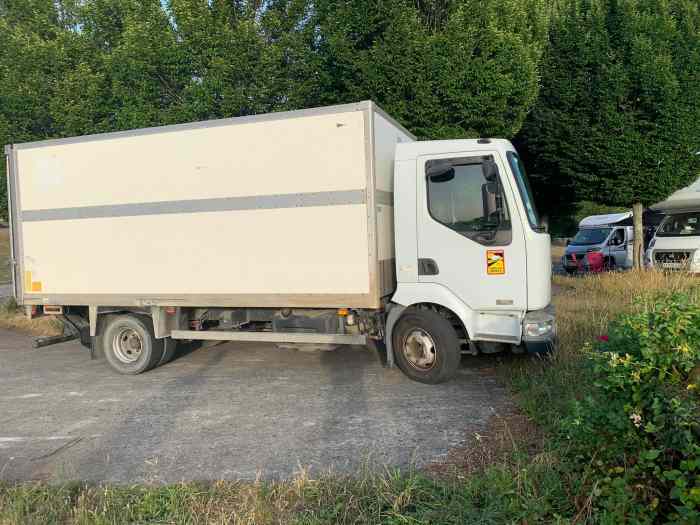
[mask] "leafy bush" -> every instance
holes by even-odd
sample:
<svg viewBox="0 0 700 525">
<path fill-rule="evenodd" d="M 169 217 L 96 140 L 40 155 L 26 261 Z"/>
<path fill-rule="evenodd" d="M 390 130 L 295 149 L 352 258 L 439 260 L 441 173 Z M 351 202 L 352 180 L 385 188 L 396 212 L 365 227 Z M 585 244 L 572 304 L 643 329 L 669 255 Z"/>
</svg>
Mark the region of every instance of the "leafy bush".
<svg viewBox="0 0 700 525">
<path fill-rule="evenodd" d="M 659 521 L 700 522 L 700 420 L 698 410 L 697 366 L 700 361 L 700 306 L 686 295 L 676 294 L 662 297 L 641 306 L 638 313 L 626 314 L 611 323 L 609 334 L 588 349 L 596 386 L 588 396 L 575 402 L 573 412 L 561 422 L 561 431 L 575 459 L 591 482 L 592 499 L 602 522 L 622 519 L 637 523 L 650 523 Z"/>
</svg>

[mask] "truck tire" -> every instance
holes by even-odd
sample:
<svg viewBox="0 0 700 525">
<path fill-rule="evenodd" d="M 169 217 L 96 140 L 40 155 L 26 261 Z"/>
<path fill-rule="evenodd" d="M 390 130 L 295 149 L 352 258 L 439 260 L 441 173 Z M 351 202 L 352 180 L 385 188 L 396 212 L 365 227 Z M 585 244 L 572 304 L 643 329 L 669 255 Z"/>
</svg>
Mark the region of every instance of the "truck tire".
<svg viewBox="0 0 700 525">
<path fill-rule="evenodd" d="M 175 355 L 177 348 L 177 340 L 167 337 L 162 339 L 164 346 L 163 353 L 161 358 L 157 365 L 158 366 L 163 365 L 171 361 Z"/>
<path fill-rule="evenodd" d="M 112 368 L 119 373 L 133 375 L 145 372 L 153 368 L 159 364 L 164 353 L 164 340 L 155 338 L 151 319 L 146 316 L 131 314 L 109 315 L 104 324 L 104 330 L 100 337 L 101 346 L 105 357 Z"/>
<path fill-rule="evenodd" d="M 428 384 L 437 384 L 447 381 L 455 375 L 459 367 L 461 356 L 457 335 L 451 323 L 445 318 L 433 310 L 409 308 L 403 314 L 394 328 L 392 336 L 392 343 L 396 362 L 400 369 L 410 378 L 416 381 Z"/>
</svg>

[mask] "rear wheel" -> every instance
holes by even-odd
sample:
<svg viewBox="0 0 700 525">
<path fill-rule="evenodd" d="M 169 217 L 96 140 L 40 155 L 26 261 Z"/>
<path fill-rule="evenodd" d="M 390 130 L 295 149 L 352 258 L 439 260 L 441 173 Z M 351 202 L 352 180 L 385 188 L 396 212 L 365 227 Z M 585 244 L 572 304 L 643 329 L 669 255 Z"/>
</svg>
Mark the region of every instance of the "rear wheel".
<svg viewBox="0 0 700 525">
<path fill-rule="evenodd" d="M 177 348 L 177 340 L 168 337 L 163 339 L 164 350 L 161 358 L 157 366 L 163 365 L 171 361 L 175 355 Z"/>
<path fill-rule="evenodd" d="M 392 342 L 397 365 L 409 378 L 423 383 L 434 384 L 445 382 L 455 375 L 459 367 L 461 354 L 456 333 L 450 321 L 433 310 L 410 308 L 400 318 L 393 331 Z"/>
<path fill-rule="evenodd" d="M 165 347 L 164 340 L 155 338 L 151 319 L 146 316 L 131 314 L 121 314 L 107 317 L 104 324 L 104 330 L 100 337 L 101 347 L 105 357 L 112 368 L 122 374 L 139 374 L 147 371 L 158 365 L 163 357 Z"/>
</svg>

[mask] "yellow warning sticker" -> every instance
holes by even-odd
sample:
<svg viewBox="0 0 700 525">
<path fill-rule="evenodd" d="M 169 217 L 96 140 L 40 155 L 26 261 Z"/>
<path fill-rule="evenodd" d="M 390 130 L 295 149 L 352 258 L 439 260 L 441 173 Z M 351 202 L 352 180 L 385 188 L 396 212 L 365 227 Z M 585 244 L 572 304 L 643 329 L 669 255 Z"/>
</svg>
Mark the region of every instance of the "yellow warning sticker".
<svg viewBox="0 0 700 525">
<path fill-rule="evenodd" d="M 505 259 L 503 250 L 487 250 L 487 275 L 501 275 L 505 274 Z"/>
</svg>

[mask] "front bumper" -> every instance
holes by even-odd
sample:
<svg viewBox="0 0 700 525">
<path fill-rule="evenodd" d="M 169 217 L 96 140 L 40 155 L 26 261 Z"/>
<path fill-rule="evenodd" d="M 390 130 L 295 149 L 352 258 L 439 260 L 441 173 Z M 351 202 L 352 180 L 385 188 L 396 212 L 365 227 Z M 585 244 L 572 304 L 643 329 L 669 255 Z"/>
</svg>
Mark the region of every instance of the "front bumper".
<svg viewBox="0 0 700 525">
<path fill-rule="evenodd" d="M 523 328 L 522 343 L 528 353 L 549 353 L 555 351 L 558 345 L 556 319 L 554 306 L 550 304 L 546 308 L 526 313 L 522 323 Z"/>
</svg>

